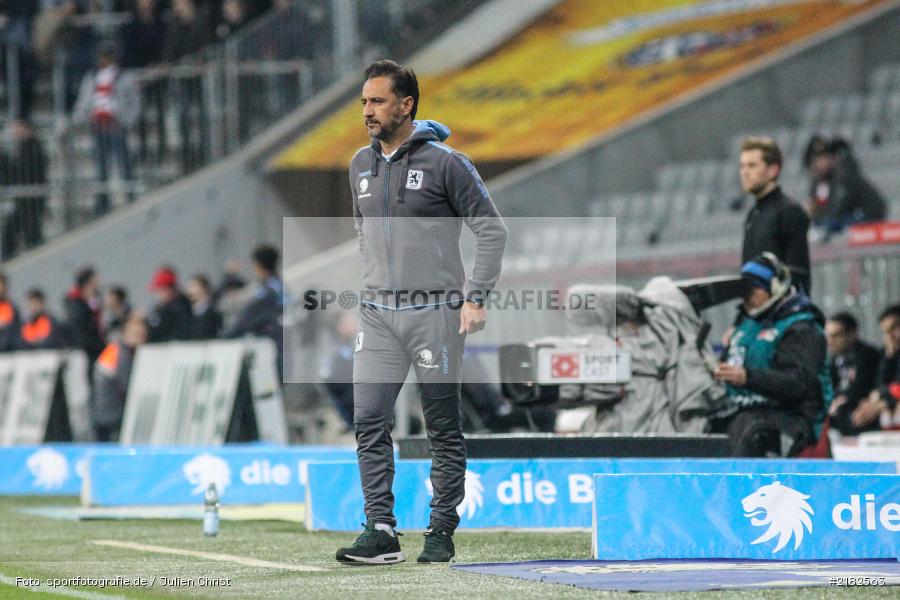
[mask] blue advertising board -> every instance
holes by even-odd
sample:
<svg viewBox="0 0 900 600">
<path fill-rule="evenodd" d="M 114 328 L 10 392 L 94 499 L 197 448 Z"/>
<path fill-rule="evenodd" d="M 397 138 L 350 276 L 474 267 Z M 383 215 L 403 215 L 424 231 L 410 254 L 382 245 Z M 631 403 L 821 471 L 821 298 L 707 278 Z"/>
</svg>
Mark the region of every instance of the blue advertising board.
<svg viewBox="0 0 900 600">
<path fill-rule="evenodd" d="M 50 443 L 42 445 L 0 447 L 0 495 L 43 495 L 56 496 L 77 495 L 81 493 L 82 481 L 89 455 L 108 453 L 112 454 L 137 453 L 161 453 L 203 451 L 203 448 L 171 447 L 125 447 L 114 444 L 90 443 Z M 212 452 L 225 447 L 227 451 L 237 451 L 241 449 L 275 447 L 267 443 L 249 443 L 207 449 Z"/>
<path fill-rule="evenodd" d="M 753 472 L 897 473 L 894 463 L 840 463 L 833 461 L 790 460 L 602 459 L 523 459 L 519 460 L 469 460 L 466 473 L 466 496 L 456 510 L 461 516 L 460 528 L 590 528 L 592 523 L 593 477 L 594 473 L 699 472 L 718 473 Z M 307 528 L 311 530 L 355 531 L 365 519 L 358 467 L 355 461 L 318 463 L 313 461 L 307 464 Z M 427 527 L 431 494 L 429 475 L 430 461 L 397 461 L 394 479 L 395 515 L 401 528 L 421 529 Z"/>
<path fill-rule="evenodd" d="M 666 474 L 599 474 L 594 477 L 595 494 L 593 544 L 594 558 L 602 560 L 691 559 L 765 559 L 772 560 L 879 559 L 900 557 L 900 475 L 860 474 L 720 474 L 670 473 Z"/>
<path fill-rule="evenodd" d="M 229 452 L 249 449 L 280 448 L 268 443 L 253 442 L 245 444 L 231 444 L 224 446 L 203 448 L 191 447 L 162 447 L 156 446 L 126 447 L 115 444 L 89 443 L 53 443 L 38 445 L 0 447 L 0 495 L 27 495 L 72 496 L 81 494 L 83 476 L 86 471 L 88 455 L 107 454 L 117 455 L 143 453 L 164 454 L 178 452 L 224 451 Z"/>
<path fill-rule="evenodd" d="M 72 496 L 80 493 L 85 465 L 85 458 L 89 452 L 101 450 L 104 446 L 100 444 L 49 444 L 44 445 L 0 447 L 0 495 L 27 495 Z"/>
<path fill-rule="evenodd" d="M 103 451 L 89 454 L 86 467 L 88 477 L 82 496 L 83 504 L 98 506 L 191 504 L 201 501 L 209 483 L 215 484 L 222 504 L 300 503 L 305 501 L 305 490 L 300 480 L 300 466 L 304 461 L 333 459 L 346 460 L 356 459 L 355 449 L 348 447 L 326 447 L 306 446 L 286 447 L 265 446 L 234 449 L 223 447 L 181 449 L 170 451 L 151 451 L 140 449 L 123 452 Z"/>
</svg>

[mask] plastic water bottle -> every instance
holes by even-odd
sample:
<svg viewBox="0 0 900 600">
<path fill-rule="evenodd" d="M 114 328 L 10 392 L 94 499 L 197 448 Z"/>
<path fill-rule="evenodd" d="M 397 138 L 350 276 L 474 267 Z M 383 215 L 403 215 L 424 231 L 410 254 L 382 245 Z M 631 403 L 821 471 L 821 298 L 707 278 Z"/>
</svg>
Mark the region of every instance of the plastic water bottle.
<svg viewBox="0 0 900 600">
<path fill-rule="evenodd" d="M 218 535 L 219 527 L 219 499 L 215 484 L 210 483 L 205 493 L 204 498 L 203 532 L 206 537 L 214 537 Z"/>
</svg>

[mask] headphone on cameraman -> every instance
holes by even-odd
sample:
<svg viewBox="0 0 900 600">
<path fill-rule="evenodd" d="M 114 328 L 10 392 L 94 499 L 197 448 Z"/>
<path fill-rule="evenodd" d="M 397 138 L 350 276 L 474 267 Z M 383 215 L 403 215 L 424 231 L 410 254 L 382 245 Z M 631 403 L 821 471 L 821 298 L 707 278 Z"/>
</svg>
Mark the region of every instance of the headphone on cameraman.
<svg viewBox="0 0 900 600">
<path fill-rule="evenodd" d="M 763 305 L 751 311 L 751 315 L 757 315 L 763 313 L 782 299 L 790 292 L 792 284 L 791 270 L 785 265 L 771 252 L 764 252 L 750 261 L 742 267 L 742 274 L 747 274 L 758 280 L 768 282 L 768 288 L 771 298 Z"/>
</svg>

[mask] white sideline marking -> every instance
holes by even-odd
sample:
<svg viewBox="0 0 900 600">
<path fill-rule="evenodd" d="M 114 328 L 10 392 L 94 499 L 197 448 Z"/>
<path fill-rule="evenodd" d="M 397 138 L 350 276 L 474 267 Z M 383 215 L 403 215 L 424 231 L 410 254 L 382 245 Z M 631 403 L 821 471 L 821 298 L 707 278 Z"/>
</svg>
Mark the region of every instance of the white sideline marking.
<svg viewBox="0 0 900 600">
<path fill-rule="evenodd" d="M 327 571 L 327 569 L 305 565 L 295 564 L 279 563 L 232 555 L 175 548 L 112 540 L 93 540 L 92 544 L 147 552 L 194 557 L 214 561 L 235 563 L 246 566 L 265 568 L 271 568 L 299 572 L 320 572 Z"/>
<path fill-rule="evenodd" d="M 126 597 L 72 589 L 67 587 L 52 587 L 43 585 L 39 586 L 25 586 L 16 584 L 16 578 L 0 574 L 0 582 L 18 589 L 59 595 L 68 597 L 79 598 L 86 600 L 127 600 Z M 29 576 L 25 578 L 34 578 L 46 581 L 48 577 L 35 577 Z"/>
</svg>

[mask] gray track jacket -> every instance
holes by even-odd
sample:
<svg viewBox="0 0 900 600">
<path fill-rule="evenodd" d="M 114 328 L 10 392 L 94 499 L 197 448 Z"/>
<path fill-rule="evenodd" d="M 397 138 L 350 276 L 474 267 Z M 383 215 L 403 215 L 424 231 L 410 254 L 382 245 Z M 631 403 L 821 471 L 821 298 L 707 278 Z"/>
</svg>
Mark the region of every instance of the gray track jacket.
<svg viewBox="0 0 900 600">
<path fill-rule="evenodd" d="M 435 121 L 414 121 L 415 133 L 386 161 L 378 141 L 358 151 L 351 162 L 349 172 L 356 229 L 364 264 L 364 286 L 370 290 L 415 291 L 458 291 L 483 294 L 492 289 L 499 277 L 508 231 L 475 167 L 467 157 L 442 143 L 450 134 L 449 129 Z M 466 282 L 459 241 L 463 220 L 476 237 L 476 256 L 471 278 Z"/>
</svg>

